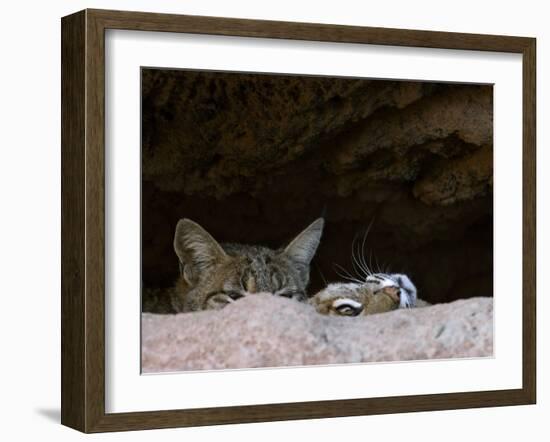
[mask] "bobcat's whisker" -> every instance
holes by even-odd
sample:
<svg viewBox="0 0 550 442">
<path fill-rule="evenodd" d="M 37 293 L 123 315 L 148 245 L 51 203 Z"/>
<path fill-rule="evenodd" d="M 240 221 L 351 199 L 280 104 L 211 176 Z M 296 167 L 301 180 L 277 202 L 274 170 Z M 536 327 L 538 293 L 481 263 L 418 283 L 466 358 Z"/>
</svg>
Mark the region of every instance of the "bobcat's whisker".
<svg viewBox="0 0 550 442">
<path fill-rule="evenodd" d="M 323 272 L 322 272 L 318 263 L 315 263 L 316 268 L 320 275 L 323 281 L 325 286 L 329 285 L 325 277 L 324 276 Z"/>
<path fill-rule="evenodd" d="M 352 243 L 352 265 L 355 272 L 358 276 L 359 278 L 363 278 L 367 276 L 368 276 L 368 274 L 365 270 L 361 264 L 360 260 L 355 254 L 355 244 L 357 237 L 356 235 Z"/>
<path fill-rule="evenodd" d="M 379 264 L 378 260 L 376 256 L 374 256 L 375 262 L 375 266 L 377 270 L 377 273 L 385 273 L 382 270 L 380 265 Z"/>
<path fill-rule="evenodd" d="M 373 274 L 366 262 L 365 256 L 365 252 L 364 248 L 366 243 L 366 239 L 369 233 L 374 221 L 374 217 L 369 224 L 367 228 L 363 237 L 363 242 L 362 240 L 360 255 L 364 268 L 367 269 L 367 277 Z"/>
<path fill-rule="evenodd" d="M 351 264 L 353 268 L 353 270 L 357 275 L 360 279 L 362 271 L 359 270 L 361 268 L 360 265 L 358 270 L 358 266 L 357 260 L 355 256 L 355 243 L 357 240 L 357 235 L 355 235 L 352 242 L 351 243 Z"/>
<path fill-rule="evenodd" d="M 372 273 L 365 261 L 363 256 L 364 252 L 364 239 L 363 241 L 363 245 L 358 244 L 357 251 L 357 255 L 356 257 L 355 243 L 357 239 L 356 235 L 352 243 L 352 259 L 356 261 L 357 265 L 361 271 L 354 270 L 359 274 L 359 277 L 365 279 L 369 277 Z"/>
<path fill-rule="evenodd" d="M 337 275 L 346 280 L 356 283 L 362 284 L 364 282 L 359 280 L 358 280 L 352 277 L 350 277 L 344 274 L 342 274 L 336 270 Z"/>
<path fill-rule="evenodd" d="M 348 271 L 338 264 L 337 263 L 333 263 L 333 264 L 336 268 L 335 267 L 335 272 L 341 277 L 350 281 L 358 283 L 362 283 L 364 282 L 352 276 Z M 344 275 L 338 271 L 338 267 L 343 273 L 344 271 Z"/>
<path fill-rule="evenodd" d="M 365 272 L 363 267 L 361 264 L 360 258 L 356 255 L 355 245 L 357 241 L 358 235 L 356 234 L 352 242 L 351 253 L 352 258 L 352 262 L 355 272 L 358 274 L 359 278 L 363 277 L 364 272 Z"/>
<path fill-rule="evenodd" d="M 372 249 L 369 254 L 369 260 L 370 268 L 374 270 L 376 270 L 371 274 L 378 273 L 382 273 L 382 272 L 378 263 L 378 260 L 376 256 L 374 255 L 373 254 Z M 373 256 L 374 258 L 374 263 L 373 260 Z"/>
<path fill-rule="evenodd" d="M 369 253 L 369 265 L 371 269 L 373 268 L 372 265 L 372 249 Z"/>
<path fill-rule="evenodd" d="M 364 251 L 364 247 L 362 244 L 360 252 L 358 250 L 359 256 L 359 261 L 363 270 L 364 270 L 364 274 L 365 278 L 366 278 L 373 274 L 367 263 L 365 257 Z"/>
</svg>

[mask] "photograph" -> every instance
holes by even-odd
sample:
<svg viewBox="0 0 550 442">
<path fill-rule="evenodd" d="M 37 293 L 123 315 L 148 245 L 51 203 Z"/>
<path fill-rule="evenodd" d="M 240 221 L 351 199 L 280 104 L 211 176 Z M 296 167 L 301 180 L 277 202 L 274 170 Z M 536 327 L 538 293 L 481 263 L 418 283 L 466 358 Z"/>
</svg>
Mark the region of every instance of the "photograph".
<svg viewBox="0 0 550 442">
<path fill-rule="evenodd" d="M 251 72 L 180 69 L 141 66 L 141 374 L 197 371 L 268 368 L 493 357 L 493 84 L 481 84 Z"/>
</svg>

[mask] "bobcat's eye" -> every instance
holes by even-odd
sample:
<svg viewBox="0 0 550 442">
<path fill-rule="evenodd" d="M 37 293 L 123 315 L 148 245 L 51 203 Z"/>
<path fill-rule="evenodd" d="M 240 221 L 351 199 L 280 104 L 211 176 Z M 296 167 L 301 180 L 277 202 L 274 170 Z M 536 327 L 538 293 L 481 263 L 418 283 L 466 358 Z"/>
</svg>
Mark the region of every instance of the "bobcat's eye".
<svg viewBox="0 0 550 442">
<path fill-rule="evenodd" d="M 286 292 L 280 293 L 277 295 L 290 299 L 301 299 L 305 296 L 304 295 L 302 292 L 294 291 L 290 291 L 292 292 Z"/>
<path fill-rule="evenodd" d="M 244 296 L 238 292 L 222 292 L 214 292 L 208 295 L 205 302 L 205 309 L 220 309 L 232 303 L 237 300 Z"/>
<path fill-rule="evenodd" d="M 242 298 L 244 295 L 242 293 L 236 292 L 224 292 L 225 296 L 226 295 L 233 300 L 236 300 Z"/>
<path fill-rule="evenodd" d="M 336 309 L 340 315 L 351 316 L 356 316 L 360 314 L 363 309 L 362 307 L 360 308 L 353 307 L 348 305 L 342 305 Z"/>
<path fill-rule="evenodd" d="M 338 299 L 333 303 L 333 307 L 338 314 L 344 316 L 357 316 L 363 311 L 364 307 L 361 303 L 351 299 Z"/>
</svg>

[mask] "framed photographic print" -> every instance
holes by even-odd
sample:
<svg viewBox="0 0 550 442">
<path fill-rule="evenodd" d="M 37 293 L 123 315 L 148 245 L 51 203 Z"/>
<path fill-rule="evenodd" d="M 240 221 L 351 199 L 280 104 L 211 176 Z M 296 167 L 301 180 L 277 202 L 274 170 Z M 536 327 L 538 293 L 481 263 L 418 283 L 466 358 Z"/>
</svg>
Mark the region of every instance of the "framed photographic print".
<svg viewBox="0 0 550 442">
<path fill-rule="evenodd" d="M 529 404 L 536 399 L 535 291 L 535 40 L 531 38 L 98 10 L 87 10 L 62 18 L 62 423 L 84 432 L 96 432 Z"/>
</svg>

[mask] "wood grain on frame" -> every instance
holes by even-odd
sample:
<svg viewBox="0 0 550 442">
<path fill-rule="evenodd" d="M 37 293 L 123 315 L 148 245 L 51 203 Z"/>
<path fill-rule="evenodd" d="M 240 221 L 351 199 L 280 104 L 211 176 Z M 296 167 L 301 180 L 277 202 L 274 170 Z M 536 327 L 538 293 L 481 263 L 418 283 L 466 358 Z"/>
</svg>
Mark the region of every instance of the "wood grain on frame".
<svg viewBox="0 0 550 442">
<path fill-rule="evenodd" d="M 84 157 L 85 149 L 85 59 L 83 50 L 85 37 L 85 14 L 81 12 L 64 20 L 62 30 L 62 124 L 61 191 L 62 195 L 61 206 L 62 257 L 61 268 L 62 283 L 61 306 L 62 328 L 61 340 L 62 354 L 61 374 L 62 378 L 62 398 L 61 421 L 80 429 L 85 429 L 85 384 L 83 376 L 85 369 L 85 346 L 84 342 L 85 326 L 85 244 L 85 206 L 84 187 L 85 165 Z"/>
<path fill-rule="evenodd" d="M 536 235 L 535 142 L 535 39 L 531 38 L 298 23 L 99 10 L 87 10 L 62 18 L 62 423 L 84 432 L 113 431 L 315 418 L 528 404 L 536 401 L 535 244 Z M 294 403 L 126 413 L 105 414 L 105 312 L 104 308 L 105 192 L 104 174 L 105 134 L 104 29 L 156 31 L 318 41 L 521 53 L 523 57 L 523 385 L 522 389 Z"/>
</svg>

